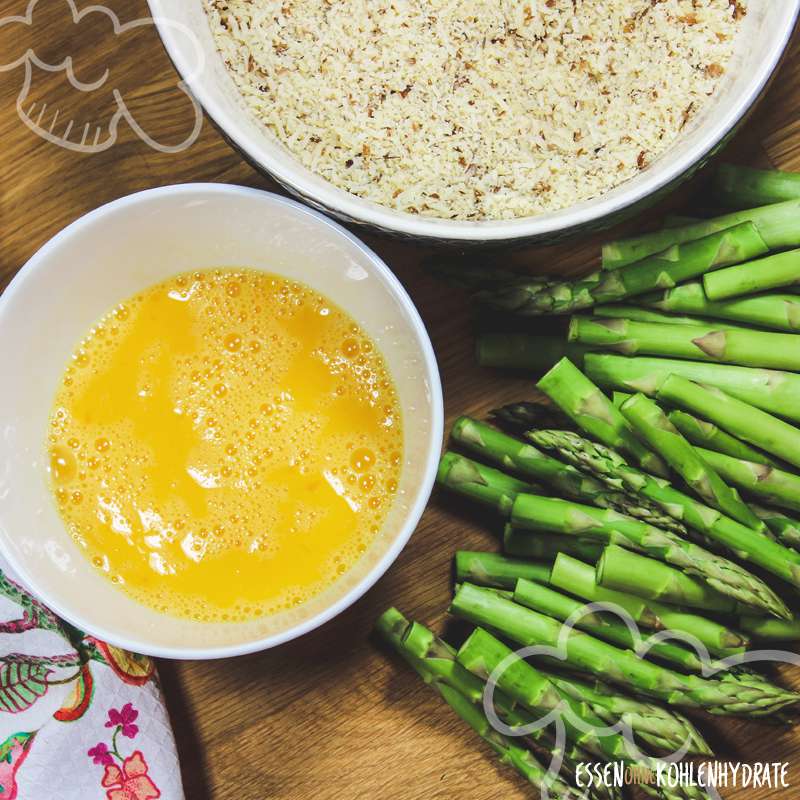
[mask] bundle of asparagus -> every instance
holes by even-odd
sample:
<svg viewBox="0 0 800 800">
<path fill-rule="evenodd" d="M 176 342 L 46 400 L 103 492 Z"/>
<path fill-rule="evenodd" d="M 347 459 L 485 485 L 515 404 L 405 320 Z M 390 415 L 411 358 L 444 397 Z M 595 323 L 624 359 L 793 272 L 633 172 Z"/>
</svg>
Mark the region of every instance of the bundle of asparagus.
<svg viewBox="0 0 800 800">
<path fill-rule="evenodd" d="M 580 761 L 604 759 L 652 769 L 664 753 L 711 754 L 702 734 L 677 709 L 688 707 L 714 714 L 782 719 L 800 703 L 800 696 L 739 665 L 758 644 L 800 640 L 800 616 L 795 612 L 800 575 L 800 473 L 800 365 L 800 296 L 773 291 L 800 281 L 800 177 L 725 166 L 714 183 L 722 203 L 741 209 L 710 220 L 671 220 L 662 230 L 604 246 L 600 271 L 573 283 L 474 268 L 458 277 L 483 304 L 524 319 L 593 308 L 595 317 L 572 317 L 566 336 L 493 333 L 478 338 L 479 363 L 543 374 L 537 386 L 554 406 L 522 400 L 492 412 L 493 424 L 468 417 L 457 419 L 438 473 L 440 487 L 493 511 L 504 553 L 456 552 L 453 614 L 477 626 L 458 650 L 391 608 L 378 622 L 378 631 L 489 745 L 533 784 L 563 798 L 579 797 L 576 778 Z M 559 710 L 569 745 L 558 751 L 550 728 L 528 724 Z M 651 795 L 669 799 L 707 796 L 695 786 L 648 786 Z M 608 799 L 616 794 L 595 785 L 587 796 Z M 543 765 L 555 756 L 564 766 L 556 776 Z M 523 661 L 509 645 L 531 648 L 535 655 Z"/>
<path fill-rule="evenodd" d="M 476 458 L 449 451 L 442 458 L 438 479 L 442 487 L 494 510 L 502 525 L 504 554 L 463 551 L 456 553 L 453 613 L 479 626 L 458 651 L 391 609 L 379 621 L 378 630 L 506 762 L 540 788 L 552 785 L 557 796 L 575 797 L 576 765 L 591 759 L 621 760 L 632 766 L 653 768 L 660 752 L 711 753 L 701 733 L 673 707 L 701 708 L 712 714 L 775 718 L 800 702 L 800 697 L 757 674 L 730 669 L 754 641 L 800 637 L 800 623 L 776 593 L 739 563 L 743 555 L 768 564 L 793 536 L 793 521 L 772 509 L 750 507 L 719 477 L 704 477 L 702 451 L 684 438 L 656 403 L 639 394 L 618 398 L 618 408 L 569 362 L 562 362 L 541 383 L 575 427 L 626 450 L 638 462 L 674 470 L 675 480 L 685 481 L 686 493 L 664 478 L 629 465 L 620 452 L 571 430 L 534 429 L 530 426 L 560 419 L 522 402 L 492 413 L 519 434 L 509 435 L 480 420 L 462 416 L 452 427 L 452 443 Z M 553 734 L 527 724 L 556 709 L 566 714 L 567 751 L 554 751 Z M 533 665 L 520 659 L 487 628 L 515 645 L 540 646 L 544 655 Z M 650 787 L 653 797 L 705 797 L 697 787 Z M 486 680 L 496 680 L 492 707 L 506 729 L 497 731 L 485 712 Z M 696 543 L 709 533 L 719 543 L 739 542 L 725 557 Z M 744 521 L 736 521 L 688 492 L 720 505 L 730 503 Z M 557 776 L 544 767 L 548 751 L 563 763 Z M 591 797 L 604 797 L 602 787 L 593 787 Z"/>
<path fill-rule="evenodd" d="M 703 678 L 695 675 L 684 675 L 641 658 L 632 652 L 614 646 L 583 632 L 577 632 L 551 617 L 532 610 L 487 588 L 464 584 L 455 595 L 451 609 L 456 614 L 478 625 L 487 626 L 522 646 L 541 646 L 543 652 L 580 671 L 603 678 L 621 686 L 632 687 L 645 695 L 672 705 L 701 708 L 713 714 L 752 716 L 769 716 L 800 701 L 800 695 L 779 688 L 760 676 L 748 674 L 736 675 L 734 679 Z"/>
<path fill-rule="evenodd" d="M 545 787 L 552 796 L 566 800 L 579 800 L 582 796 L 578 790 L 548 770 L 533 750 L 514 738 L 504 735 L 492 727 L 482 708 L 485 683 L 456 661 L 456 651 L 423 626 L 409 621 L 396 609 L 390 608 L 377 621 L 376 630 L 410 665 L 424 681 L 436 689 L 445 702 L 497 753 L 503 763 L 511 765 L 530 783 L 540 789 Z M 552 738 L 544 728 L 530 730 L 526 736 L 531 742 L 547 748 L 552 756 L 560 756 L 567 774 L 574 773 L 574 764 L 587 758 L 588 754 L 577 745 L 571 745 L 562 753 L 555 752 Z M 514 699 L 497 692 L 494 707 L 499 717 L 511 728 L 528 730 L 535 718 L 518 705 Z M 615 798 L 613 794 L 606 794 L 609 799 Z"/>
<path fill-rule="evenodd" d="M 562 315 L 590 309 L 598 318 L 573 318 L 568 340 L 553 336 L 491 333 L 478 337 L 477 350 L 481 364 L 543 371 L 562 356 L 569 356 L 579 367 L 587 353 L 612 350 L 628 355 L 655 355 L 793 372 L 798 369 L 800 349 L 791 337 L 800 327 L 800 299 L 791 292 L 800 279 L 800 175 L 723 165 L 718 171 L 714 185 L 721 205 L 735 205 L 739 210 L 709 219 L 686 219 L 641 236 L 607 243 L 602 249 L 601 268 L 587 277 L 572 281 L 504 272 L 489 281 L 492 270 L 485 267 L 470 270 L 486 277 L 469 281 L 479 304 L 523 319 L 543 315 Z M 705 371 L 703 380 L 725 390 L 725 372 Z M 740 373 L 742 384 L 756 378 Z"/>
</svg>

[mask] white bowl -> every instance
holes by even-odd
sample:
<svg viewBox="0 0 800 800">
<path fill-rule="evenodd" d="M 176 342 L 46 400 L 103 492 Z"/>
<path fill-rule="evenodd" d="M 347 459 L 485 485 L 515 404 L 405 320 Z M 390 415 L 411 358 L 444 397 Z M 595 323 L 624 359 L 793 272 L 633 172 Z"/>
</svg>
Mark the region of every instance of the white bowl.
<svg viewBox="0 0 800 800">
<path fill-rule="evenodd" d="M 441 389 L 434 353 L 422 322 L 406 292 L 384 263 L 347 231 L 320 214 L 290 200 L 257 190 L 217 184 L 189 184 L 145 191 L 101 207 L 67 227 L 33 256 L 9 285 L 0 302 L 0 386 L 0 548 L 20 577 L 47 606 L 77 627 L 118 646 L 151 655 L 175 658 L 215 658 L 262 650 L 293 639 L 326 622 L 358 599 L 391 565 L 415 529 L 432 489 L 441 446 L 443 419 Z M 207 624 L 165 616 L 136 602 L 96 571 L 65 530 L 47 484 L 46 430 L 55 392 L 73 348 L 99 318 L 118 302 L 179 272 L 216 267 L 248 267 L 290 276 L 324 293 L 361 323 L 382 351 L 397 387 L 404 420 L 404 461 L 397 497 L 376 540 L 355 566 L 324 593 L 293 611 L 249 623 Z"/>
<path fill-rule="evenodd" d="M 505 221 L 453 221 L 419 216 L 391 209 L 348 193 L 305 168 L 248 113 L 216 49 L 203 8 L 203 0 L 148 0 L 150 9 L 170 58 L 193 94 L 226 138 L 258 169 L 279 181 L 285 188 L 312 205 L 346 221 L 413 238 L 464 245 L 471 243 L 552 242 L 576 233 L 609 226 L 655 200 L 697 169 L 727 140 L 759 98 L 785 50 L 800 9 L 800 0 L 747 0 L 749 10 L 737 41 L 736 53 L 717 91 L 705 109 L 690 122 L 675 144 L 638 175 L 600 197 L 551 213 Z"/>
</svg>

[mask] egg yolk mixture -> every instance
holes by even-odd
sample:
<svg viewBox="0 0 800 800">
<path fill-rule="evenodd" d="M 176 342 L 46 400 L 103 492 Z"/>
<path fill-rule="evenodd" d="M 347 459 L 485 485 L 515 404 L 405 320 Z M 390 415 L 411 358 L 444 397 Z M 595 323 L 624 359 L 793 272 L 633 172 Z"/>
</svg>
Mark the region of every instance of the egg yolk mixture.
<svg viewBox="0 0 800 800">
<path fill-rule="evenodd" d="M 74 539 L 96 567 L 140 602 L 166 613 L 205 621 L 246 620 L 297 606 L 333 583 L 354 564 L 377 534 L 397 489 L 402 459 L 402 425 L 395 388 L 382 357 L 360 327 L 346 313 L 307 286 L 257 271 L 218 270 L 180 275 L 125 301 L 96 324 L 74 353 L 57 392 L 49 429 L 50 477 L 58 509 Z"/>
</svg>

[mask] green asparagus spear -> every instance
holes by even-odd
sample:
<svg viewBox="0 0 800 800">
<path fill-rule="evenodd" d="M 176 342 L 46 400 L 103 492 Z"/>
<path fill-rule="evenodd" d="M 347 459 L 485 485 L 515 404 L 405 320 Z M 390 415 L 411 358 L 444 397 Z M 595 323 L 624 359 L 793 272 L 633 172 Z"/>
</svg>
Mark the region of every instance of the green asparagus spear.
<svg viewBox="0 0 800 800">
<path fill-rule="evenodd" d="M 790 621 L 748 615 L 739 617 L 737 623 L 738 627 L 759 641 L 795 641 L 800 640 L 800 618 L 796 618 Z"/>
<path fill-rule="evenodd" d="M 701 316 L 681 316 L 632 305 L 614 304 L 596 306 L 593 311 L 598 317 L 609 319 L 622 319 L 640 322 L 662 324 L 697 326 L 706 326 L 713 325 L 727 329 L 750 330 L 746 327 L 727 323 L 714 322 Z M 639 302 L 649 299 L 649 295 L 642 298 L 638 298 Z M 676 291 L 683 287 L 679 286 L 669 291 Z"/>
<path fill-rule="evenodd" d="M 569 313 L 579 309 L 591 307 L 597 302 L 592 293 L 600 284 L 603 276 L 601 272 L 594 272 L 582 279 L 574 281 L 565 281 L 554 278 L 544 281 L 536 279 L 526 283 L 516 283 L 485 288 L 475 294 L 475 300 L 482 306 L 491 310 L 523 316 L 555 315 Z"/>
<path fill-rule="evenodd" d="M 693 491 L 710 505 L 751 528 L 762 532 L 766 529 L 764 524 L 718 474 L 698 453 L 695 447 L 685 439 L 656 403 L 641 393 L 637 393 L 623 403 L 620 410 L 639 436 L 675 470 Z"/>
<path fill-rule="evenodd" d="M 496 672 L 496 685 L 503 693 L 531 713 L 540 714 L 558 710 L 562 703 L 561 694 L 543 673 L 517 656 L 506 646 L 485 630 L 477 628 L 457 652 L 456 657 L 459 664 L 481 680 L 487 680 Z M 592 730 L 583 730 L 575 726 L 568 714 L 564 718 L 568 738 L 595 753 L 611 759 L 619 755 L 615 748 L 615 735 L 600 736 Z M 568 703 L 580 719 L 585 715 L 577 703 Z M 606 728 L 600 721 L 591 719 L 592 728 Z M 504 663 L 504 669 L 497 668 Z"/>
<path fill-rule="evenodd" d="M 580 800 L 582 794 L 557 777 L 550 774 L 548 768 L 541 764 L 532 752 L 510 737 L 505 736 L 494 729 L 481 708 L 484 686 L 481 680 L 457 663 L 454 651 L 421 626 L 410 623 L 393 607 L 383 614 L 376 624 L 377 631 L 445 701 L 500 757 L 501 762 L 514 767 L 523 777 L 540 790 L 545 788 L 560 800 Z M 495 691 L 495 706 L 499 717 L 511 728 L 529 725 L 536 720 L 500 692 Z M 569 747 L 566 760 L 580 761 L 585 759 L 583 750 Z M 429 645 L 429 649 L 420 654 L 421 647 L 414 645 L 415 639 Z M 535 731 L 533 735 L 541 737 L 541 731 Z"/>
<path fill-rule="evenodd" d="M 543 482 L 566 495 L 587 498 L 602 491 L 602 487 L 573 468 L 541 452 L 529 443 L 522 441 L 478 420 L 464 416 L 456 420 L 451 431 L 452 439 L 473 454 L 506 470 L 510 470 L 528 479 Z"/>
<path fill-rule="evenodd" d="M 775 462 L 768 456 L 728 433 L 712 423 L 701 419 L 681 410 L 673 410 L 668 414 L 668 418 L 679 431 L 691 442 L 697 446 L 737 458 L 741 458 L 758 463 L 771 465 Z"/>
<path fill-rule="evenodd" d="M 666 564 L 614 545 L 607 546 L 596 565 L 596 581 L 599 586 L 617 591 L 625 592 L 664 603 L 720 613 L 747 612 L 736 601 L 715 591 L 708 584 Z"/>
<path fill-rule="evenodd" d="M 712 323 L 708 325 L 668 325 L 659 323 L 631 322 L 621 319 L 572 317 L 568 333 L 569 341 L 593 348 L 613 351 L 628 355 L 656 355 L 774 369 L 800 370 L 800 338 L 796 334 L 742 329 L 737 330 L 716 326 Z"/>
<path fill-rule="evenodd" d="M 541 584 L 520 580 L 511 596 L 515 601 L 526 607 L 564 622 L 571 619 L 575 627 L 622 648 L 632 650 L 642 657 L 654 658 L 685 671 L 702 673 L 703 662 L 694 649 L 688 649 L 673 641 L 650 642 L 646 638 L 636 639 L 627 624 L 610 613 L 587 612 L 585 604 Z M 594 581 L 594 569 L 589 565 L 585 565 L 591 572 Z M 599 591 L 615 595 L 610 590 L 600 589 Z"/>
<path fill-rule="evenodd" d="M 477 628 L 458 651 L 457 657 L 460 663 L 480 678 L 487 678 L 494 673 L 497 677 L 497 686 L 530 711 L 549 712 L 564 708 L 571 712 L 561 715 L 569 738 L 606 759 L 620 760 L 646 768 L 655 769 L 657 759 L 643 757 L 633 760 L 623 735 L 607 733 L 609 712 L 608 703 L 599 709 L 603 711 L 603 717 L 598 715 L 593 700 L 601 701 L 598 695 L 590 692 L 581 696 L 575 684 L 571 689 L 561 689 L 539 670 L 519 657 L 508 647 L 487 631 Z M 630 705 L 625 710 L 632 715 L 623 721 L 637 721 L 652 729 L 660 724 L 662 730 L 666 720 L 661 715 L 657 723 L 655 706 L 645 717 L 645 704 L 636 709 L 641 716 L 637 720 Z M 672 789 L 660 787 L 657 795 L 664 797 L 698 797 L 704 795 L 695 788 L 687 785 Z M 673 727 L 681 727 L 680 717 L 672 720 Z M 623 711 L 624 700 L 620 698 L 618 710 Z M 579 726 L 572 720 L 580 720 Z"/>
<path fill-rule="evenodd" d="M 791 332 L 800 329 L 800 297 L 790 294 L 768 294 L 744 297 L 714 302 L 708 299 L 700 281 L 694 281 L 674 287 L 656 296 L 641 299 L 647 305 L 664 311 L 699 315 L 707 317 Z"/>
<path fill-rule="evenodd" d="M 505 597 L 508 599 L 513 599 L 513 590 L 500 588 L 492 586 L 484 586 L 484 588 L 488 588 L 499 596 Z M 463 583 L 454 581 L 453 590 L 454 595 L 460 589 Z M 482 584 L 473 584 L 476 585 L 484 585 Z"/>
<path fill-rule="evenodd" d="M 519 494 L 513 504 L 510 521 L 514 527 L 595 538 L 605 544 L 617 544 L 649 555 L 701 579 L 721 594 L 743 604 L 786 614 L 782 604 L 762 581 L 731 561 L 682 538 L 611 510 L 602 510 L 562 500 L 529 494 Z M 771 546 L 776 544 L 763 537 Z"/>
<path fill-rule="evenodd" d="M 506 554 L 520 558 L 537 559 L 551 562 L 559 553 L 564 552 L 593 563 L 600 557 L 604 546 L 595 540 L 586 538 L 513 529 L 513 525 L 505 524 L 503 548 Z"/>
<path fill-rule="evenodd" d="M 456 650 L 421 624 L 409 621 L 396 608 L 390 607 L 375 622 L 375 631 L 429 684 L 445 683 L 476 705 L 482 704 L 486 684 L 460 665 L 455 658 Z M 504 715 L 507 724 L 522 727 L 534 719 L 512 699 L 497 690 L 495 694 L 496 709 Z"/>
<path fill-rule="evenodd" d="M 800 249 L 795 249 L 762 258 L 703 275 L 703 288 L 709 300 L 718 301 L 739 296 L 752 294 L 786 286 L 796 285 L 800 279 Z"/>
<path fill-rule="evenodd" d="M 420 675 L 426 683 L 436 686 L 444 684 L 456 691 L 476 706 L 482 706 L 485 689 L 485 683 L 460 665 L 456 659 L 456 650 L 423 625 L 407 620 L 396 608 L 389 608 L 376 622 L 376 630 Z M 529 725 L 537 720 L 518 705 L 514 700 L 497 690 L 494 696 L 494 707 L 502 721 L 511 727 L 520 729 Z M 534 730 L 529 735 L 536 740 L 543 735 L 544 730 Z"/>
<path fill-rule="evenodd" d="M 481 704 L 485 687 L 483 682 L 478 679 L 458 664 L 454 657 L 455 651 L 448 645 L 423 626 L 411 622 L 395 608 L 390 608 L 380 616 L 375 625 L 376 632 L 422 676 L 426 683 L 433 684 L 440 682 L 446 683 L 476 704 Z M 507 724 L 512 724 L 513 714 L 519 710 L 513 700 L 497 693 L 497 707 L 510 716 Z M 523 726 L 530 720 L 524 716 L 513 723 Z M 413 627 L 420 630 L 408 640 Z"/>
<path fill-rule="evenodd" d="M 796 550 L 800 549 L 800 521 L 788 516 L 783 512 L 777 509 L 751 504 L 753 510 L 765 524 L 775 539 L 783 544 Z"/>
<path fill-rule="evenodd" d="M 691 527 L 726 547 L 741 558 L 751 561 L 795 586 L 800 588 L 800 555 L 773 541 L 768 537 L 744 526 L 672 487 L 665 481 L 657 479 L 631 466 L 617 452 L 569 432 L 557 431 L 540 431 L 530 436 L 542 448 L 556 452 L 566 461 L 615 486 L 621 481 L 644 496 L 658 503 L 669 513 L 674 514 Z M 788 619 L 792 616 L 785 605 L 764 582 L 751 575 L 762 608 L 782 618 Z"/>
<path fill-rule="evenodd" d="M 665 523 L 669 528 L 674 529 L 661 509 L 648 502 L 643 503 L 621 492 L 609 492 L 607 487 L 567 465 L 539 451 L 528 442 L 521 441 L 480 421 L 467 417 L 461 417 L 454 423 L 451 434 L 454 441 L 480 458 L 528 479 L 540 481 L 567 497 L 606 508 L 621 509 L 632 516 Z"/>
<path fill-rule="evenodd" d="M 659 399 L 696 414 L 718 425 L 733 435 L 796 466 L 800 466 L 800 430 L 770 414 L 734 397 L 715 387 L 702 385 L 677 375 L 671 375 L 662 384 L 656 393 Z"/>
<path fill-rule="evenodd" d="M 615 270 L 641 260 L 675 245 L 690 242 L 748 221 L 754 224 L 766 245 L 772 250 L 800 245 L 800 199 L 783 202 L 737 212 L 680 227 L 663 229 L 639 236 L 607 243 L 602 250 L 603 268 Z"/>
<path fill-rule="evenodd" d="M 711 451 L 699 449 L 703 459 L 729 482 L 742 490 L 780 507 L 800 511 L 800 476 L 771 466 L 734 458 Z"/>
<path fill-rule="evenodd" d="M 548 336 L 514 333 L 487 333 L 478 335 L 476 342 L 476 357 L 479 365 L 485 367 L 522 370 L 540 374 L 546 372 L 564 356 L 580 366 L 587 348 L 567 342 L 564 336 Z"/>
<path fill-rule="evenodd" d="M 723 205 L 735 208 L 746 208 L 800 198 L 800 174 L 778 170 L 762 170 L 733 164 L 723 163 L 716 168 L 713 184 L 713 192 Z"/>
<path fill-rule="evenodd" d="M 615 647 L 585 633 L 565 628 L 562 623 L 498 596 L 488 589 L 464 584 L 454 598 L 451 607 L 453 613 L 477 625 L 487 626 L 520 645 L 555 648 L 566 665 L 619 685 L 632 687 L 643 694 L 662 700 L 670 705 L 700 707 L 713 714 L 753 716 L 767 716 L 799 702 L 800 695 L 782 689 L 755 675 L 741 675 L 734 681 L 707 679 L 694 675 L 683 675 L 640 658 L 632 652 Z"/>
<path fill-rule="evenodd" d="M 622 720 L 636 736 L 656 751 L 675 752 L 686 746 L 687 754 L 710 755 L 711 749 L 694 725 L 683 715 L 673 710 L 666 709 L 658 705 L 623 695 L 605 683 L 589 678 L 581 679 L 547 670 L 541 670 L 563 695 L 588 705 L 593 712 L 609 726 Z"/>
<path fill-rule="evenodd" d="M 501 516 L 508 516 L 517 493 L 530 490 L 530 485 L 489 467 L 485 466 L 453 452 L 446 452 L 442 457 L 437 475 L 437 482 L 451 490 L 496 510 Z"/>
<path fill-rule="evenodd" d="M 529 430 L 537 428 L 562 428 L 569 429 L 574 423 L 559 409 L 549 404 L 526 401 L 519 401 L 491 410 L 490 415 L 498 424 L 519 434 L 523 434 Z"/>
<path fill-rule="evenodd" d="M 511 598 L 525 606 L 564 622 L 572 618 L 576 627 L 592 633 L 600 638 L 623 647 L 639 651 L 629 628 L 620 620 L 616 619 L 613 615 L 587 611 L 584 603 L 561 593 L 542 583 L 520 579 L 510 594 Z"/>
<path fill-rule="evenodd" d="M 593 353 L 587 355 L 584 362 L 587 376 L 601 386 L 629 391 L 640 391 L 650 396 L 654 395 L 667 377 L 673 374 L 708 385 L 715 386 L 730 395 L 763 410 L 800 422 L 800 375 L 787 372 L 672 359 L 639 357 L 635 358 Z"/>
<path fill-rule="evenodd" d="M 494 729 L 483 711 L 471 703 L 458 692 L 447 685 L 443 683 L 436 688 L 445 701 L 461 719 L 469 725 L 492 749 L 499 757 L 501 763 L 511 766 L 531 784 L 541 792 L 545 787 L 554 797 L 573 800 L 582 797 L 582 793 L 560 779 L 551 777 L 548 767 L 540 762 L 532 751 L 520 745 L 509 737 L 504 736 Z"/>
<path fill-rule="evenodd" d="M 389 609 L 377 622 L 376 627 L 414 668 L 429 675 L 426 682 L 436 681 L 446 684 L 469 700 L 473 705 L 482 706 L 486 685 L 456 661 L 456 650 L 426 627 L 416 622 L 409 622 L 395 609 Z M 494 706 L 503 722 L 514 728 L 524 728 L 537 720 L 519 706 L 513 699 L 495 691 Z M 533 731 L 528 735 L 537 740 L 544 731 Z"/>
<path fill-rule="evenodd" d="M 549 581 L 550 568 L 547 564 L 531 562 L 527 560 L 511 558 L 500 554 L 487 552 L 457 551 L 455 555 L 455 580 L 459 583 L 467 581 L 475 584 L 499 588 L 513 589 L 519 578 L 546 583 Z"/>
<path fill-rule="evenodd" d="M 504 288 L 483 290 L 476 298 L 489 307 L 523 316 L 547 314 L 565 314 L 603 303 L 612 303 L 650 291 L 667 288 L 717 269 L 747 261 L 766 253 L 768 249 L 753 223 L 745 222 L 696 240 L 674 245 L 660 252 L 616 270 L 597 272 L 579 281 L 563 281 L 544 286 L 539 282 L 528 284 L 515 284 Z"/>
<path fill-rule="evenodd" d="M 621 304 L 602 304 L 594 307 L 593 313 L 600 317 L 611 319 L 621 319 L 668 324 L 696 324 L 693 318 L 690 322 L 688 317 L 675 316 L 639 306 L 619 303 Z"/>
<path fill-rule="evenodd" d="M 698 639 L 714 656 L 725 657 L 743 652 L 749 644 L 747 636 L 702 616 L 636 595 L 599 586 L 596 580 L 596 569 L 591 565 L 565 554 L 559 554 L 552 567 L 550 585 L 571 593 L 588 602 L 610 603 L 623 609 L 642 627 L 654 630 L 667 630 L 686 634 Z M 516 599 L 524 605 L 529 605 L 521 598 Z"/>
<path fill-rule="evenodd" d="M 608 446 L 630 454 L 643 468 L 655 474 L 665 476 L 669 474 L 666 464 L 646 448 L 636 437 L 623 416 L 598 387 L 568 360 L 563 359 L 536 383 L 538 387 L 581 428 Z"/>
</svg>

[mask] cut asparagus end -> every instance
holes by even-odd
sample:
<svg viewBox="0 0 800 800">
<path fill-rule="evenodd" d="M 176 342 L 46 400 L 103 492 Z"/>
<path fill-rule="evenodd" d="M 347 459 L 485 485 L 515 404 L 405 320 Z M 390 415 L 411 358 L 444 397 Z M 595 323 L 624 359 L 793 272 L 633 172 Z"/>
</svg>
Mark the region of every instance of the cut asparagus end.
<svg viewBox="0 0 800 800">
<path fill-rule="evenodd" d="M 512 558 L 501 554 L 469 551 L 458 551 L 455 556 L 455 578 L 458 583 L 469 582 L 475 584 L 504 589 L 513 589 L 518 579 L 523 577 L 534 581 L 548 583 L 550 575 L 550 565 L 541 563 L 536 563 L 521 559 Z"/>
</svg>

